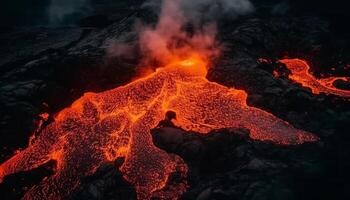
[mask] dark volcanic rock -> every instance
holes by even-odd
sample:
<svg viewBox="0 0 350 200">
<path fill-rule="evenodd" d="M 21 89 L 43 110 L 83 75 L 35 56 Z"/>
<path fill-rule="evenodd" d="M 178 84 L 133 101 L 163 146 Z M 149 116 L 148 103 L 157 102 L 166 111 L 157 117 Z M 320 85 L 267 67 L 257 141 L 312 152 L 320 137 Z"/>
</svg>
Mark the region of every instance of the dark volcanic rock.
<svg viewBox="0 0 350 200">
<path fill-rule="evenodd" d="M 87 91 L 102 91 L 119 85 L 128 81 L 135 75 L 136 59 L 125 59 L 106 55 L 108 44 L 117 38 L 135 40 L 130 33 L 137 15 L 133 15 L 126 15 L 122 21 L 116 21 L 105 29 L 95 28 L 86 29 L 78 28 L 27 28 L 4 33 L 0 35 L 1 44 L 0 53 L 2 57 L 0 61 L 0 104 L 0 114 L 1 118 L 0 129 L 0 135 L 2 139 L 0 143 L 0 161 L 7 159 L 15 150 L 25 147 L 28 143 L 29 136 L 34 130 L 40 113 L 45 112 L 54 113 L 67 106 Z"/>
<path fill-rule="evenodd" d="M 174 142 L 167 139 L 168 135 L 173 135 L 174 130 L 167 128 L 159 128 L 152 131 L 155 144 L 169 152 L 177 154 L 184 158 L 190 169 L 189 179 L 191 188 L 183 197 L 183 199 L 292 199 L 299 198 L 298 194 L 308 190 L 312 190 L 323 185 L 323 183 L 316 183 L 308 188 L 302 188 L 298 186 L 299 182 L 315 180 L 324 173 L 324 169 L 318 167 L 325 163 L 319 163 L 322 158 L 323 149 L 321 144 L 307 144 L 299 146 L 278 146 L 262 142 L 252 141 L 247 137 L 247 131 L 239 129 L 224 130 L 220 130 L 204 135 L 199 135 L 195 133 L 188 133 L 178 130 L 183 136 L 183 142 L 174 146 Z M 187 148 L 188 143 L 193 144 L 201 144 L 203 148 Z M 321 197 L 316 194 L 313 198 Z"/>
<path fill-rule="evenodd" d="M 339 76 L 349 76 L 350 50 L 349 30 L 345 24 L 348 18 L 343 6 L 334 2 L 325 7 L 317 6 L 322 2 L 310 1 L 271 1 L 255 2 L 257 10 L 255 14 L 233 21 L 223 20 L 218 23 L 218 39 L 222 44 L 222 53 L 220 58 L 215 61 L 208 75 L 208 79 L 232 87 L 243 89 L 248 92 L 248 104 L 266 110 L 300 128 L 315 133 L 322 139 L 319 143 L 296 146 L 281 146 L 249 140 L 249 131 L 235 128 L 215 131 L 204 135 L 186 132 L 175 127 L 167 120 L 152 131 L 154 142 L 158 147 L 170 153 L 180 155 L 189 166 L 189 188 L 183 199 L 197 200 L 216 199 L 241 199 L 245 200 L 266 199 L 302 199 L 350 199 L 349 191 L 350 165 L 350 137 L 348 133 L 350 121 L 350 101 L 336 96 L 316 95 L 287 79 L 288 72 L 277 60 L 283 57 L 297 57 L 305 59 L 311 64 L 313 73 L 317 76 L 321 74 Z M 53 114 L 67 106 L 87 91 L 98 92 L 119 86 L 128 82 L 134 77 L 139 57 L 137 50 L 132 49 L 131 56 L 114 55 L 113 44 L 126 41 L 132 48 L 137 42 L 137 33 L 132 29 L 136 18 L 148 22 L 154 21 L 154 16 L 139 7 L 142 0 L 125 1 L 105 0 L 103 1 L 90 1 L 94 11 L 80 20 L 80 26 L 38 27 L 31 26 L 1 30 L 0 38 L 0 162 L 6 160 L 17 150 L 27 146 L 30 135 L 35 129 L 42 112 Z M 107 163 L 99 168 L 93 176 L 82 178 L 82 186 L 72 195 L 70 199 L 135 199 L 134 188 L 124 181 L 118 169 L 122 161 L 115 163 Z M 1 195 L 14 199 L 20 198 L 24 191 L 43 178 L 50 175 L 50 170 L 39 171 L 46 166 L 42 166 L 37 169 L 8 177 L 0 187 Z M 335 84 L 338 88 L 348 89 L 350 84 L 338 80 Z M 48 7 L 44 1 L 33 10 L 39 10 Z M 15 20 L 22 19 L 28 15 L 27 9 Z M 278 70 L 282 75 L 278 77 L 273 76 L 273 70 Z M 42 19 L 44 14 L 40 11 L 35 18 Z M 260 62 L 258 58 L 265 58 L 269 62 Z"/>
<path fill-rule="evenodd" d="M 127 183 L 123 178 L 121 173 L 118 169 L 124 161 L 118 159 L 115 164 L 111 163 L 103 165 L 97 170 L 93 176 L 86 177 L 82 180 L 82 184 L 80 188 L 75 192 L 73 194 L 69 199 L 74 200 L 83 200 L 88 199 L 92 200 L 97 199 L 95 200 L 102 199 L 110 200 L 117 199 L 136 199 L 136 193 L 134 187 Z"/>
</svg>

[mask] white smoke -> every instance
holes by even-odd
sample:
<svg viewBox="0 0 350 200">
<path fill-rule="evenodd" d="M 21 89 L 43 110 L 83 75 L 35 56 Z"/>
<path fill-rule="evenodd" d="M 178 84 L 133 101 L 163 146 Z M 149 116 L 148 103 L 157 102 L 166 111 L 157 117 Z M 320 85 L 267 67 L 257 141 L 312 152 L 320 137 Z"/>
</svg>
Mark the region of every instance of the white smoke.
<svg viewBox="0 0 350 200">
<path fill-rule="evenodd" d="M 241 15 L 244 15 L 254 11 L 254 7 L 249 0 L 147 0 L 143 6 L 151 10 L 156 13 L 158 17 L 158 21 L 156 25 L 145 25 L 137 27 L 139 38 L 139 46 L 141 53 L 145 58 L 144 62 L 152 61 L 156 61 L 160 63 L 165 64 L 174 57 L 186 57 L 188 53 L 197 52 L 209 59 L 216 57 L 220 49 L 216 41 L 216 22 L 222 17 L 228 17 L 233 19 Z M 124 52 L 126 45 L 115 43 L 108 51 L 110 54 Z M 192 27 L 191 31 L 186 30 L 186 27 Z"/>
<path fill-rule="evenodd" d="M 162 58 L 165 62 L 167 57 L 180 56 L 179 54 L 184 54 L 191 51 L 197 51 L 207 56 L 208 58 L 216 56 L 218 48 L 215 42 L 216 32 L 216 21 L 223 16 L 235 18 L 240 15 L 243 15 L 251 12 L 255 9 L 249 0 L 168 0 L 156 1 L 148 1 L 146 5 L 150 5 L 154 8 L 160 8 L 159 19 L 157 25 L 154 27 L 146 27 L 140 34 L 140 38 L 141 50 L 149 56 L 152 56 L 156 58 Z M 193 34 L 189 35 L 184 29 L 184 27 L 189 24 L 193 25 Z M 159 6 L 155 3 L 161 2 Z"/>
</svg>

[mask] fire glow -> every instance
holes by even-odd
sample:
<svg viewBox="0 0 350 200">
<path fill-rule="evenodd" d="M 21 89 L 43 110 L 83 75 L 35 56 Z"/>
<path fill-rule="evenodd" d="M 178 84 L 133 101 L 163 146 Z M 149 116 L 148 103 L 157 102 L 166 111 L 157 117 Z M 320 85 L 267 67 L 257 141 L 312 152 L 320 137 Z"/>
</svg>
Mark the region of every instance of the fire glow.
<svg viewBox="0 0 350 200">
<path fill-rule="evenodd" d="M 299 59 L 283 59 L 279 61 L 284 64 L 291 72 L 288 77 L 291 80 L 301 84 L 303 86 L 311 89 L 312 93 L 317 94 L 323 93 L 327 94 L 331 94 L 335 95 L 349 98 L 350 96 L 350 91 L 346 90 L 339 89 L 335 87 L 334 87 L 333 83 L 338 80 L 349 81 L 347 77 L 332 77 L 319 79 L 314 76 L 310 73 L 310 67 L 307 63 L 306 61 Z"/>
<path fill-rule="evenodd" d="M 79 178 L 93 174 L 95 170 L 105 162 L 114 160 L 120 157 L 125 157 L 125 161 L 120 169 L 126 179 L 135 186 L 139 199 L 148 199 L 155 195 L 161 199 L 178 198 L 186 189 L 186 184 L 177 185 L 167 193 L 157 192 L 166 186 L 169 175 L 179 168 L 182 176 L 186 177 L 187 166 L 179 156 L 171 155 L 153 145 L 150 132 L 164 117 L 167 111 L 172 111 L 176 113 L 176 117 L 173 121 L 175 125 L 189 131 L 194 131 L 204 134 L 215 129 L 243 126 L 249 129 L 251 138 L 264 141 L 270 141 L 280 144 L 298 144 L 317 140 L 315 136 L 307 132 L 293 128 L 290 124 L 260 109 L 248 106 L 246 102 L 247 95 L 244 91 L 226 87 L 209 81 L 205 78 L 206 66 L 206 61 L 197 57 L 187 59 L 178 63 L 172 63 L 143 78 L 121 87 L 101 93 L 87 93 L 67 108 L 58 113 L 54 122 L 46 127 L 28 148 L 20 152 L 0 166 L 2 180 L 7 175 L 36 168 L 52 159 L 57 161 L 57 167 L 54 175 L 46 178 L 39 184 L 30 189 L 25 195 L 23 199 L 39 199 L 44 195 L 50 199 L 62 199 L 79 186 Z"/>
</svg>

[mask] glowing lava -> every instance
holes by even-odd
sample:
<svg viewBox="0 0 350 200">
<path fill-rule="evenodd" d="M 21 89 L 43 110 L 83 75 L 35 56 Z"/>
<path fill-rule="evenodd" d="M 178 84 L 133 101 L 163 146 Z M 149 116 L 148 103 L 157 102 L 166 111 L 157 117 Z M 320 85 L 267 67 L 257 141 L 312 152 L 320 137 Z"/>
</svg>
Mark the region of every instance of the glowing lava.
<svg viewBox="0 0 350 200">
<path fill-rule="evenodd" d="M 67 108 L 58 113 L 54 122 L 47 126 L 29 147 L 14 156 L 0 166 L 0 176 L 1 180 L 7 175 L 35 168 L 52 159 L 57 160 L 57 166 L 55 174 L 42 180 L 40 184 L 33 187 L 25 195 L 22 199 L 63 199 L 79 186 L 79 178 L 93 174 L 98 167 L 105 162 L 114 160 L 119 157 L 125 157 L 125 161 L 120 169 L 127 180 L 134 185 L 139 199 L 149 199 L 155 196 L 160 199 L 176 199 L 184 193 L 187 187 L 185 183 L 173 186 L 169 191 L 160 192 L 166 185 L 170 174 L 179 169 L 182 177 L 186 177 L 187 167 L 183 160 L 175 155 L 171 155 L 153 145 L 150 132 L 164 117 L 167 111 L 172 111 L 176 113 L 175 125 L 184 129 L 204 134 L 212 130 L 231 127 L 245 127 L 249 129 L 251 138 L 264 141 L 270 141 L 280 144 L 298 144 L 317 140 L 316 136 L 296 128 L 271 114 L 257 108 L 249 107 L 246 103 L 247 95 L 244 91 L 226 87 L 209 81 L 205 78 L 207 71 L 206 67 L 207 61 L 196 55 L 184 60 L 175 59 L 168 65 L 162 68 L 158 68 L 154 73 L 121 87 L 100 93 L 87 93 Z"/>
<path fill-rule="evenodd" d="M 336 95 L 344 97 L 350 97 L 350 91 L 346 90 L 342 90 L 337 88 L 333 86 L 333 83 L 337 80 L 349 81 L 348 80 L 348 78 L 344 77 L 334 77 L 318 79 L 311 74 L 310 71 L 310 67 L 306 62 L 306 61 L 299 59 L 283 59 L 279 61 L 287 66 L 286 67 L 291 71 L 291 74 L 287 77 L 290 79 L 296 82 L 301 84 L 303 86 L 311 89 L 313 94 L 318 94 L 323 93 Z"/>
</svg>

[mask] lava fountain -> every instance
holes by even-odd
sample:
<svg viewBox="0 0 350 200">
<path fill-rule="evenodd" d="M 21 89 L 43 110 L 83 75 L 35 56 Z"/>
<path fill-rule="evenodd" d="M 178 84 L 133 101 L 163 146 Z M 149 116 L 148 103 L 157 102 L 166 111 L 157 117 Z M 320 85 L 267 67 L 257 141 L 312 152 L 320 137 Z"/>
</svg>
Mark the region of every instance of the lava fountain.
<svg viewBox="0 0 350 200">
<path fill-rule="evenodd" d="M 212 130 L 231 127 L 245 127 L 249 129 L 251 138 L 285 145 L 316 141 L 317 137 L 307 132 L 294 128 L 288 123 L 263 110 L 248 106 L 246 102 L 247 95 L 244 91 L 226 87 L 216 83 L 208 81 L 205 77 L 207 72 L 207 60 L 194 52 L 191 57 L 183 60 L 175 59 L 167 65 L 158 69 L 152 74 L 121 87 L 100 93 L 86 93 L 69 107 L 63 110 L 56 115 L 53 123 L 46 127 L 29 147 L 18 153 L 0 166 L 1 180 L 7 175 L 35 168 L 51 160 L 57 160 L 57 166 L 54 175 L 46 178 L 39 184 L 30 189 L 22 199 L 40 199 L 44 196 L 50 199 L 63 199 L 79 186 L 79 178 L 93 174 L 98 167 L 105 162 L 114 160 L 120 157 L 125 157 L 125 161 L 120 169 L 126 180 L 134 185 L 139 199 L 150 199 L 154 193 L 165 187 L 169 176 L 176 168 L 181 167 L 181 172 L 186 177 L 187 167 L 181 157 L 170 155 L 153 144 L 150 132 L 164 117 L 168 111 L 176 112 L 176 117 L 173 121 L 176 126 L 188 131 L 193 131 L 204 134 Z M 172 192 L 157 198 L 164 199 L 177 199 L 186 189 L 186 185 L 178 185 Z"/>
<path fill-rule="evenodd" d="M 348 81 L 349 79 L 346 77 L 332 77 L 319 79 L 314 76 L 310 73 L 310 67 L 306 61 L 299 59 L 283 59 L 278 61 L 282 62 L 291 72 L 288 77 L 291 80 L 300 84 L 304 87 L 310 88 L 312 92 L 312 93 L 317 94 L 323 93 L 327 94 L 331 94 L 335 95 L 349 98 L 350 96 L 350 91 L 348 90 L 344 90 L 334 87 L 333 83 L 338 80 Z"/>
</svg>

